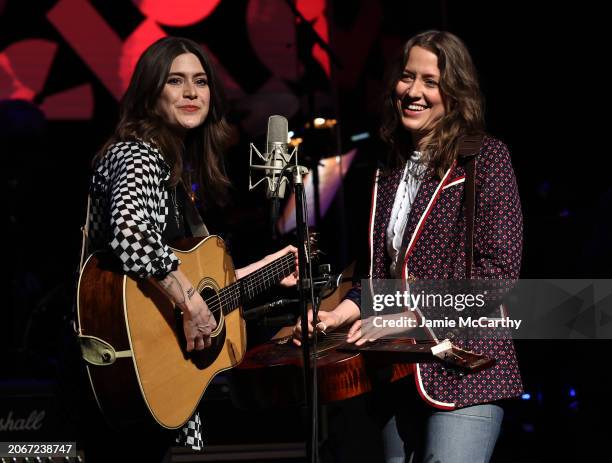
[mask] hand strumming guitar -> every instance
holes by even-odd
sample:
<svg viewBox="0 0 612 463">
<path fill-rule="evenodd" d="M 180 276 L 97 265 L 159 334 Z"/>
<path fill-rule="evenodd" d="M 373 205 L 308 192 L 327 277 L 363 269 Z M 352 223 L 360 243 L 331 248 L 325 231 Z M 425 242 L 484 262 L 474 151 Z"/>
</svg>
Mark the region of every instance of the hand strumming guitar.
<svg viewBox="0 0 612 463">
<path fill-rule="evenodd" d="M 189 353 L 194 349 L 198 351 L 210 346 L 211 342 L 210 335 L 217 325 L 216 320 L 205 302 L 198 291 L 197 292 L 182 271 L 177 270 L 170 273 L 162 280 L 153 280 L 180 309 L 183 314 L 183 327 L 186 340 L 186 349 Z"/>
</svg>

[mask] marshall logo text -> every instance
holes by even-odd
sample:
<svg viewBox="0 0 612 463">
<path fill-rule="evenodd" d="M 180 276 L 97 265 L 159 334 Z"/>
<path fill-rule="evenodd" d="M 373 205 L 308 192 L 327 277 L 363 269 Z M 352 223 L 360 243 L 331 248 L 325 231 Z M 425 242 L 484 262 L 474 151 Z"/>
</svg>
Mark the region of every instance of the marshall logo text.
<svg viewBox="0 0 612 463">
<path fill-rule="evenodd" d="M 13 416 L 13 410 L 9 410 L 5 416 L 0 415 L 0 432 L 23 431 L 36 431 L 41 430 L 46 413 L 45 410 L 34 410 L 26 417 Z"/>
</svg>

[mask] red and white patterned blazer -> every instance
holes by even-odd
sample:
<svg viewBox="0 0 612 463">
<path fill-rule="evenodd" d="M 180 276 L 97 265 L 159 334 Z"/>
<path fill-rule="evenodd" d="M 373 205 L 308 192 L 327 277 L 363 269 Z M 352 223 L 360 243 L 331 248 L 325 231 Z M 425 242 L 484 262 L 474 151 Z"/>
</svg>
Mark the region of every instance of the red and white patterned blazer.
<svg viewBox="0 0 612 463">
<path fill-rule="evenodd" d="M 486 137 L 476 160 L 476 206 L 474 224 L 474 263 L 472 269 L 472 279 L 518 279 L 522 249 L 522 215 L 516 181 L 508 149 L 504 143 L 494 138 Z M 442 180 L 428 172 L 422 182 L 409 215 L 406 235 L 410 240 L 403 268 L 403 277 L 428 280 L 447 279 L 465 279 L 465 253 L 466 225 L 464 201 L 465 169 L 458 165 L 449 170 Z M 524 392 L 513 342 L 511 339 L 475 339 L 456 342 L 464 348 L 496 358 L 496 366 L 480 372 L 462 377 L 444 370 L 439 363 L 416 364 L 414 375 L 417 389 L 424 400 L 433 406 L 443 409 L 451 409 L 519 396 Z M 377 174 L 374 188 L 370 227 L 370 275 L 372 279 L 392 278 L 389 273 L 390 259 L 386 251 L 386 233 L 397 188 L 402 176 L 403 168 L 396 168 L 387 175 Z M 444 332 L 435 335 L 442 340 L 446 337 Z"/>
</svg>

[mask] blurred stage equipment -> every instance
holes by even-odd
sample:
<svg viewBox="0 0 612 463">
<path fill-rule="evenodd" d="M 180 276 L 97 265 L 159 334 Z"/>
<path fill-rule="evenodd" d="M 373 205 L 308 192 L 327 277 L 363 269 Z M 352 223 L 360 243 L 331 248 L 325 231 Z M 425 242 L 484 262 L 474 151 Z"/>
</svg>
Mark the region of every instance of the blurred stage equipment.
<svg viewBox="0 0 612 463">
<path fill-rule="evenodd" d="M 265 317 L 270 313 L 287 307 L 300 301 L 297 299 L 280 299 L 275 301 L 261 305 L 243 312 L 244 320 L 253 320 Z"/>
<path fill-rule="evenodd" d="M 299 303 L 299 299 L 288 299 L 284 298 L 271 302 L 263 304 L 243 312 L 244 320 L 258 320 L 261 326 L 285 326 L 289 325 L 293 326 L 297 317 L 294 310 L 295 304 Z M 319 265 L 319 275 L 312 278 L 312 283 L 316 297 L 319 301 L 330 297 L 343 281 L 343 274 L 331 274 L 331 269 L 329 264 Z M 274 317 L 268 317 L 272 314 L 278 314 Z"/>
<path fill-rule="evenodd" d="M 330 207 L 337 193 L 342 187 L 342 182 L 356 155 L 358 149 L 353 149 L 339 156 L 335 156 L 320 160 L 317 167 L 318 177 L 318 192 L 320 211 L 323 217 Z M 295 227 L 295 210 L 293 198 L 294 197 L 290 196 L 281 214 L 277 223 L 277 228 L 282 235 L 291 232 Z M 315 190 L 314 175 L 309 174 L 305 176 L 304 183 L 307 205 L 311 210 L 315 210 Z M 309 216 L 309 226 L 315 226 L 315 220 L 314 216 Z"/>
</svg>

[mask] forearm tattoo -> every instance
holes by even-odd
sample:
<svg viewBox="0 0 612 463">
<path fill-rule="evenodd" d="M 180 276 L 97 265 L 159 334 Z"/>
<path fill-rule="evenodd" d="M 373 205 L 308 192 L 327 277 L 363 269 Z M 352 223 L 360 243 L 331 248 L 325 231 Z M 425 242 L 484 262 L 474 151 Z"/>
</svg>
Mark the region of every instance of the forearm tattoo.
<svg viewBox="0 0 612 463">
<path fill-rule="evenodd" d="M 185 299 L 185 294 L 181 285 L 178 279 L 174 275 L 170 273 L 167 277 L 160 281 L 160 284 L 165 291 L 169 294 L 173 296 L 176 291 L 176 298 L 175 303 L 180 305 L 181 304 L 185 304 L 186 300 Z M 174 285 L 178 286 L 178 290 L 172 291 Z"/>
<path fill-rule="evenodd" d="M 189 299 L 191 299 L 195 293 L 195 289 L 192 287 L 190 287 L 186 292 Z"/>
</svg>

